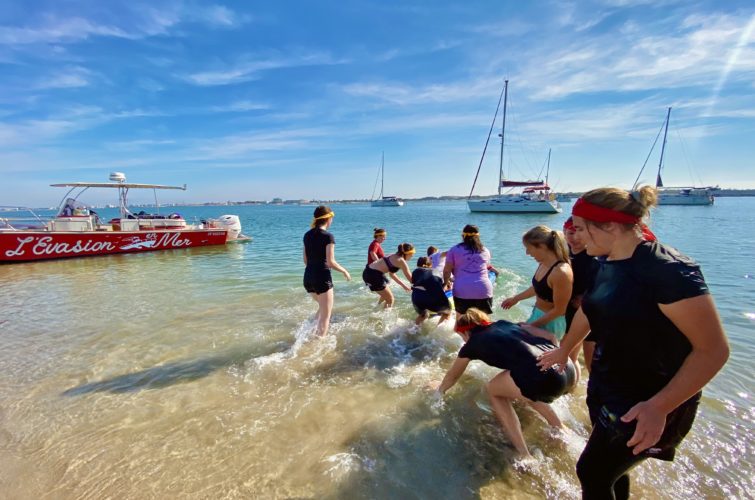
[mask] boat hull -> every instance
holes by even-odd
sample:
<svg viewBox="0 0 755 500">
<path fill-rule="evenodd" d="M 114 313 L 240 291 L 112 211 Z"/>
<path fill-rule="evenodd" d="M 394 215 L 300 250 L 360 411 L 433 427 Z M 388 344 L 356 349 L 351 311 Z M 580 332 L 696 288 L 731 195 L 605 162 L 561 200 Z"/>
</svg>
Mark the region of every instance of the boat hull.
<svg viewBox="0 0 755 500">
<path fill-rule="evenodd" d="M 380 200 L 376 200 L 371 202 L 371 206 L 374 207 L 400 207 L 404 205 L 404 202 L 399 200 L 386 201 Z"/>
<path fill-rule="evenodd" d="M 547 213 L 554 214 L 562 211 L 557 202 L 548 200 L 536 200 L 516 199 L 495 198 L 491 199 L 468 201 L 468 207 L 471 212 L 512 213 Z"/>
<path fill-rule="evenodd" d="M 129 232 L 111 231 L 80 232 L 18 231 L 0 231 L 0 263 L 24 262 L 41 260 L 129 253 L 133 253 L 226 244 L 228 237 L 227 230 L 211 229 L 190 229 L 175 231 L 133 231 Z"/>
<path fill-rule="evenodd" d="M 676 195 L 660 194 L 658 198 L 658 205 L 674 205 L 697 206 L 708 206 L 714 204 L 714 196 L 698 195 Z"/>
</svg>

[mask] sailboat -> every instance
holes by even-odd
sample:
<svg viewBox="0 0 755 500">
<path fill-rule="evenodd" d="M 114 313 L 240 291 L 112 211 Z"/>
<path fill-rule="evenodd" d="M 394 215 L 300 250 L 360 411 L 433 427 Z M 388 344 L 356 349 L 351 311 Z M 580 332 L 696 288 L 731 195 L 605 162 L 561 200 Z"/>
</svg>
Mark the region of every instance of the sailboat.
<svg viewBox="0 0 755 500">
<path fill-rule="evenodd" d="M 380 178 L 381 180 L 381 188 L 379 198 L 374 199 L 370 202 L 372 207 L 400 207 L 404 205 L 404 201 L 394 196 L 384 196 L 384 151 L 381 158 Z"/>
<path fill-rule="evenodd" d="M 664 155 L 667 142 L 667 135 L 670 118 L 671 107 L 668 107 L 667 114 L 664 125 L 664 133 L 656 181 L 656 188 L 658 191 L 658 205 L 677 205 L 706 206 L 714 204 L 714 191 L 720 189 L 716 186 L 696 187 L 671 187 L 664 186 L 661 175 L 663 168 Z M 639 181 L 639 176 L 633 188 L 635 189 Z"/>
<path fill-rule="evenodd" d="M 487 147 L 487 141 L 467 203 L 471 212 L 520 213 L 561 213 L 561 208 L 547 183 L 547 172 L 545 180 L 530 180 L 520 181 L 503 178 L 503 160 L 505 140 L 505 132 L 508 86 L 508 80 L 506 80 L 502 94 L 504 104 L 501 133 L 499 134 L 501 141 L 499 169 L 498 196 L 477 200 L 471 199 Z M 488 142 L 497 116 L 501 99 L 500 98 L 488 137 Z M 549 168 L 551 154 L 549 149 L 548 160 L 548 170 Z M 508 192 L 502 194 L 502 188 L 508 188 Z"/>
</svg>

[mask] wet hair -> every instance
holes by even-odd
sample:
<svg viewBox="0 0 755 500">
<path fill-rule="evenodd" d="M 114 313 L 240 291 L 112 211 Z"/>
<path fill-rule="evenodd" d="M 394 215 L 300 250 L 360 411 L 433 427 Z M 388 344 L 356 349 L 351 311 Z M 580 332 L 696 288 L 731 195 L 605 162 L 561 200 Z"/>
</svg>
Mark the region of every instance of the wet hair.
<svg viewBox="0 0 755 500">
<path fill-rule="evenodd" d="M 423 256 L 418 258 L 417 263 L 417 267 L 420 268 L 428 268 L 432 267 L 432 262 L 430 258 L 428 257 Z"/>
<path fill-rule="evenodd" d="M 402 243 L 398 245 L 397 254 L 401 255 L 401 257 L 405 258 L 408 253 L 412 253 L 414 251 L 414 247 L 412 244 L 408 243 Z"/>
<path fill-rule="evenodd" d="M 456 323 L 456 327 L 464 327 L 472 325 L 479 325 L 485 323 L 490 323 L 490 317 L 485 313 L 476 308 L 469 308 L 466 312 L 457 318 Z"/>
<path fill-rule="evenodd" d="M 548 227 L 543 225 L 539 225 L 530 229 L 521 237 L 524 244 L 540 247 L 545 247 L 556 255 L 560 262 L 570 263 L 568 248 L 566 241 L 562 233 L 558 231 L 552 230 Z"/>
<path fill-rule="evenodd" d="M 427 256 L 430 256 L 437 252 L 438 252 L 438 248 L 434 246 L 429 246 L 427 249 Z"/>
<path fill-rule="evenodd" d="M 376 227 L 376 228 L 373 229 L 373 236 L 375 239 L 379 236 L 382 235 L 384 236 L 386 232 L 385 229 Z"/>
<path fill-rule="evenodd" d="M 324 205 L 320 205 L 314 210 L 313 219 L 311 226 L 313 228 L 323 225 L 327 222 L 327 219 L 320 219 L 320 218 L 333 212 L 329 206 Z"/>
<path fill-rule="evenodd" d="M 646 219 L 649 215 L 651 208 L 657 205 L 657 189 L 651 186 L 645 185 L 636 190 L 631 192 L 618 188 L 600 188 L 589 191 L 583 194 L 581 198 L 585 201 L 597 206 L 613 210 L 627 214 L 640 219 Z M 605 223 L 586 221 L 587 224 L 596 226 L 602 229 L 605 225 Z M 636 224 L 623 224 L 626 230 L 637 230 Z"/>
<path fill-rule="evenodd" d="M 467 233 L 468 235 L 463 236 L 463 243 L 464 247 L 476 253 L 480 253 L 484 248 L 479 236 L 479 228 L 474 225 L 465 225 L 462 231 L 463 233 Z"/>
</svg>

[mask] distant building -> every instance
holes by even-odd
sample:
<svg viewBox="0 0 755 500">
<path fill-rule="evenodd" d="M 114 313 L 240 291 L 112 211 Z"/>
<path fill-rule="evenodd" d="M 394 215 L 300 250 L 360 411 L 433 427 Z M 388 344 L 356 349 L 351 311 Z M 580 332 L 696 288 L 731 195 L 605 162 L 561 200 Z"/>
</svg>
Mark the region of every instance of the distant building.
<svg viewBox="0 0 755 500">
<path fill-rule="evenodd" d="M 283 200 L 280 198 L 273 198 L 271 202 L 271 204 L 283 204 Z"/>
</svg>

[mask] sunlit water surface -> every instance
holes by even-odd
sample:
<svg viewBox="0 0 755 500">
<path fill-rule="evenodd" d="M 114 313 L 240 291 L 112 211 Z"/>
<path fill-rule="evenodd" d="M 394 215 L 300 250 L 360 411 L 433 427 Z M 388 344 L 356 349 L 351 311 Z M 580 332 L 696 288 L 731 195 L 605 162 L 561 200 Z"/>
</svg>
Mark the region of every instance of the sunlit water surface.
<svg viewBox="0 0 755 500">
<path fill-rule="evenodd" d="M 445 248 L 457 243 L 464 223 L 478 224 L 496 265 L 505 271 L 494 291 L 497 302 L 525 287 L 536 265 L 523 252 L 520 235 L 539 222 L 559 228 L 566 216 L 470 214 L 463 203 L 409 203 L 403 208 L 372 208 L 362 205 L 334 205 L 337 258 L 355 277 L 349 284 L 335 273 L 336 302 L 331 333 L 326 340 L 312 339 L 314 304 L 302 288 L 301 236 L 307 230 L 313 207 L 267 206 L 181 208 L 185 217 L 238 213 L 254 242 L 231 246 L 0 266 L 0 492 L 4 498 L 578 498 L 580 489 L 573 469 L 589 431 L 583 386 L 554 404 L 569 430 L 557 436 L 528 408 L 518 407 L 527 440 L 538 461 L 526 467 L 513 461 L 513 450 L 498 427 L 484 392 L 484 383 L 496 372 L 477 361 L 441 404 L 433 400 L 425 385 L 440 379 L 454 358 L 461 341 L 449 328 L 426 324 L 418 334 L 410 331 L 414 316 L 408 295 L 394 288 L 398 302 L 393 311 L 380 311 L 360 279 L 373 226 L 388 228 L 387 251 L 403 241 L 413 242 L 422 251 L 430 244 Z M 746 497 L 753 492 L 753 369 L 755 313 L 755 198 L 722 198 L 712 207 L 664 207 L 655 212 L 651 225 L 661 239 L 700 261 L 713 292 L 733 348 L 729 363 L 707 389 L 697 422 L 673 464 L 649 461 L 633 471 L 633 493 L 646 498 Z M 509 312 L 497 311 L 496 318 L 525 320 L 530 304 L 521 304 Z"/>
</svg>

